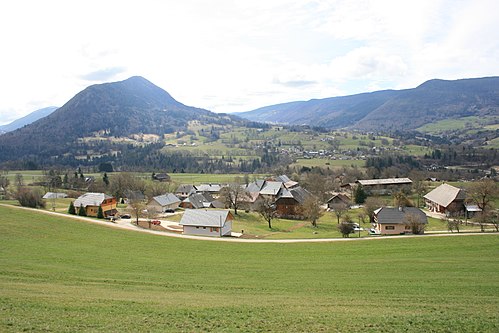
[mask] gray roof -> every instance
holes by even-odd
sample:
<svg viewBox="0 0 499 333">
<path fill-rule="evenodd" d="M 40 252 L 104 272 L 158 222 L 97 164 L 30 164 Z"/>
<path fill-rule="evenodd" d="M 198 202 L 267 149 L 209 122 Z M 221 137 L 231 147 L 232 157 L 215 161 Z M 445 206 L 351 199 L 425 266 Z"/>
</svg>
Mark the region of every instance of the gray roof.
<svg viewBox="0 0 499 333">
<path fill-rule="evenodd" d="M 125 190 L 123 194 L 127 199 L 132 200 L 137 200 L 141 201 L 145 199 L 145 195 L 140 191 L 129 190 Z"/>
<path fill-rule="evenodd" d="M 84 206 L 82 207 L 93 206 L 100 206 L 105 199 L 111 199 L 112 197 L 107 195 L 103 193 L 94 193 L 90 192 L 84 194 L 78 198 L 74 201 L 74 206 L 77 207 Z"/>
<path fill-rule="evenodd" d="M 422 222 L 426 224 L 427 222 L 427 217 L 425 213 L 419 209 L 415 207 L 383 207 L 376 210 L 375 212 L 377 223 L 382 224 L 402 224 L 406 222 L 406 217 L 409 213 L 420 217 Z"/>
<path fill-rule="evenodd" d="M 389 178 L 385 179 L 375 179 L 361 180 L 357 180 L 357 183 L 361 184 L 363 186 L 385 185 L 394 185 L 411 184 L 412 182 L 413 181 L 408 178 Z"/>
<path fill-rule="evenodd" d="M 203 184 L 196 186 L 197 190 L 197 192 L 206 192 L 213 193 L 220 192 L 221 188 L 221 185 L 219 184 Z"/>
<path fill-rule="evenodd" d="M 179 224 L 182 225 L 192 226 L 215 227 L 223 227 L 228 219 L 232 221 L 233 217 L 229 210 L 191 210 L 189 209 L 185 211 Z"/>
<path fill-rule="evenodd" d="M 446 207 L 450 205 L 454 200 L 465 200 L 465 192 L 457 187 L 452 186 L 448 184 L 442 184 L 436 188 L 425 195 L 424 198 L 428 200 L 436 203 L 441 206 Z"/>
<path fill-rule="evenodd" d="M 260 194 L 267 195 L 278 195 L 280 190 L 283 186 L 283 182 L 267 181 L 263 187 L 260 192 Z"/>
<path fill-rule="evenodd" d="M 215 201 L 213 197 L 210 194 L 206 193 L 194 193 L 184 200 L 183 202 L 190 202 L 195 209 L 206 208 L 207 208 L 211 207 L 213 202 Z"/>
<path fill-rule="evenodd" d="M 348 204 L 350 201 L 349 197 L 341 193 L 336 193 L 338 194 L 334 194 L 327 202 L 328 203 L 332 202 L 335 198 L 337 198 L 341 201 Z"/>
<path fill-rule="evenodd" d="M 171 193 L 168 193 L 166 194 L 154 197 L 152 198 L 161 206 L 165 206 L 170 205 L 176 203 L 180 203 L 181 201 L 178 197 Z"/>
<path fill-rule="evenodd" d="M 47 192 L 43 197 L 43 199 L 51 199 L 62 198 L 66 198 L 67 196 L 67 194 L 65 193 Z M 2 190 L 1 186 L 0 189 L 1 190 Z"/>
<path fill-rule="evenodd" d="M 177 188 L 176 193 L 195 193 L 196 189 L 197 188 L 193 185 L 189 184 L 182 184 Z"/>
<path fill-rule="evenodd" d="M 311 196 L 311 195 L 308 191 L 301 187 L 295 187 L 297 188 L 287 189 L 285 188 L 281 190 L 280 194 L 277 200 L 284 198 L 292 198 L 296 200 L 299 204 L 303 204 L 305 200 Z"/>
<path fill-rule="evenodd" d="M 265 183 L 265 181 L 263 180 L 257 180 L 253 182 L 248 184 L 245 189 L 247 192 L 251 193 L 255 193 L 260 192 Z"/>
</svg>

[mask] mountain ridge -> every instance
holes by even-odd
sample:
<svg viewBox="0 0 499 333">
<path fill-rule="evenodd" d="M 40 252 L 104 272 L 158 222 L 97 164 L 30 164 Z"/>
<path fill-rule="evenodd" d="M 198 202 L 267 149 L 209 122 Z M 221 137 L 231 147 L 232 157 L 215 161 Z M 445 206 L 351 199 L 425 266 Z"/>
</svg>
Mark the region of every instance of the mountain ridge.
<svg viewBox="0 0 499 333">
<path fill-rule="evenodd" d="M 476 115 L 497 115 L 499 111 L 499 77 L 485 77 L 456 80 L 444 80 L 438 79 L 428 80 L 415 88 L 399 90 L 382 90 L 368 93 L 291 102 L 262 107 L 254 110 L 234 114 L 249 120 L 294 125 L 318 125 L 332 129 L 346 127 L 365 130 L 379 130 L 381 125 L 383 130 L 397 130 L 414 129 L 426 124 L 448 118 Z"/>
<path fill-rule="evenodd" d="M 7 124 L 0 126 L 0 134 L 6 133 L 17 129 L 30 124 L 36 121 L 49 115 L 57 109 L 59 108 L 55 106 L 51 106 L 36 110 L 32 112 L 27 115 L 17 119 Z"/>
</svg>

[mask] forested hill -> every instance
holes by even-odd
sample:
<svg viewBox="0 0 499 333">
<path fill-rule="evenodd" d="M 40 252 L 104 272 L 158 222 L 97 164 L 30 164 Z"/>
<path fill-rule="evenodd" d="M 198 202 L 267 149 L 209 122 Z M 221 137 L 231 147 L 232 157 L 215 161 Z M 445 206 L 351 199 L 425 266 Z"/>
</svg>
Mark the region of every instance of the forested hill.
<svg viewBox="0 0 499 333">
<path fill-rule="evenodd" d="M 446 119 L 455 119 L 470 116 L 493 116 L 499 114 L 499 77 L 488 77 L 484 78 L 466 79 L 449 81 L 445 80 L 430 80 L 413 89 L 380 91 L 355 95 L 286 103 L 269 106 L 247 112 L 237 113 L 238 116 L 254 121 L 301 125 L 319 125 L 329 128 L 337 128 L 348 127 L 366 130 L 401 130 L 414 129 L 423 125 Z"/>
<path fill-rule="evenodd" d="M 245 124 L 247 121 L 237 117 L 224 114 L 217 114 L 203 109 L 187 106 L 177 101 L 164 90 L 158 87 L 142 77 L 132 77 L 126 80 L 118 82 L 93 85 L 83 90 L 61 107 L 50 115 L 22 128 L 0 136 L 0 162 L 29 158 L 34 159 L 60 158 L 64 155 L 70 153 L 77 154 L 76 149 L 80 148 L 84 150 L 85 141 L 80 139 L 94 136 L 98 133 L 107 137 L 124 137 L 142 133 L 162 135 L 176 131 L 186 130 L 189 121 L 198 121 L 202 123 L 227 124 L 238 123 Z"/>
</svg>

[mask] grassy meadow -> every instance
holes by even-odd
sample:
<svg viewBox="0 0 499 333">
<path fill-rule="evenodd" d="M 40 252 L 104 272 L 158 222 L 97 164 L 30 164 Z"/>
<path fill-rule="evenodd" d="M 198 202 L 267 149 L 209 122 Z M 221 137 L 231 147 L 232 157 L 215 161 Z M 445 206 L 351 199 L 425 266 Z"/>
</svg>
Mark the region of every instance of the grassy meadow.
<svg viewBox="0 0 499 333">
<path fill-rule="evenodd" d="M 0 206 L 0 331 L 94 332 L 99 331 L 124 332 L 442 332 L 497 332 L 499 328 L 499 257 L 499 235 L 394 239 L 329 243 L 271 244 L 208 242 L 164 237 L 114 229 L 9 207 Z"/>
</svg>

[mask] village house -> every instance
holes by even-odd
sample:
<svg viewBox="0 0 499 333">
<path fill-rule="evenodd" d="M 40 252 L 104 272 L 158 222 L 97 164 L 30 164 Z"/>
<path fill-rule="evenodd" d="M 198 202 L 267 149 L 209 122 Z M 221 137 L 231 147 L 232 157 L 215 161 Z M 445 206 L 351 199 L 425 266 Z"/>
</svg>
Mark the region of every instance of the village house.
<svg viewBox="0 0 499 333">
<path fill-rule="evenodd" d="M 189 184 L 181 184 L 177 189 L 175 192 L 175 195 L 179 198 L 183 200 L 183 199 L 187 198 L 192 194 L 196 193 L 198 191 L 197 190 L 196 186 Z"/>
<path fill-rule="evenodd" d="M 208 193 L 194 193 L 187 198 L 182 201 L 180 205 L 182 208 L 189 209 L 215 208 L 225 208 L 225 205 L 221 202 L 215 199 Z"/>
<path fill-rule="evenodd" d="M 214 237 L 230 236 L 232 229 L 232 222 L 234 218 L 231 212 L 227 210 L 186 210 L 179 224 L 179 225 L 183 226 L 183 234 L 188 235 L 213 236 Z"/>
<path fill-rule="evenodd" d="M 117 202 L 116 198 L 107 195 L 103 193 L 94 193 L 90 192 L 86 193 L 79 197 L 74 201 L 74 205 L 77 210 L 81 207 L 83 207 L 87 216 L 97 217 L 100 206 L 103 212 L 104 217 L 114 216 L 118 212 L 116 208 L 117 206 Z"/>
<path fill-rule="evenodd" d="M 203 184 L 199 185 L 196 185 L 196 192 L 199 193 L 207 193 L 211 195 L 215 198 L 219 198 L 218 197 L 222 188 L 223 187 L 219 184 Z"/>
<path fill-rule="evenodd" d="M 178 208 L 181 202 L 181 200 L 172 193 L 168 193 L 163 195 L 153 197 L 147 204 L 148 211 L 153 211 L 159 213 L 164 213 L 168 211 L 174 210 Z"/>
<path fill-rule="evenodd" d="M 399 234 L 412 233 L 411 227 L 408 223 L 408 216 L 411 215 L 420 220 L 422 224 L 427 224 L 428 220 L 426 214 L 418 208 L 412 207 L 382 207 L 374 211 L 374 222 L 377 233 L 388 235 Z"/>
<path fill-rule="evenodd" d="M 312 196 L 308 191 L 301 187 L 295 187 L 289 190 L 285 188 L 281 190 L 279 196 L 275 201 L 277 216 L 284 218 L 302 218 L 303 216 L 301 207 L 308 198 Z"/>
<path fill-rule="evenodd" d="M 448 184 L 442 184 L 431 191 L 424 196 L 425 202 L 427 209 L 433 212 L 442 213 L 451 216 L 460 215 L 464 213 L 465 208 L 464 204 L 466 197 L 464 190 L 458 188 Z"/>
</svg>

